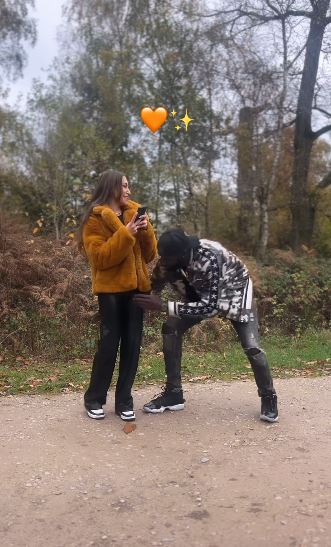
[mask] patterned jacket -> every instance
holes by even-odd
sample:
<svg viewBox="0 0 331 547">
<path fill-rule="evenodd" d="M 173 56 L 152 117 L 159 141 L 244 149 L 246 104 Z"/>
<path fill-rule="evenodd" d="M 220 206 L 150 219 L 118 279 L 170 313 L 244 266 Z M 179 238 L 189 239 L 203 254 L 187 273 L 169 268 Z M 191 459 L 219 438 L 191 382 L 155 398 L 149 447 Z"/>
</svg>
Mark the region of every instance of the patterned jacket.
<svg viewBox="0 0 331 547">
<path fill-rule="evenodd" d="M 219 315 L 235 321 L 248 322 L 250 318 L 252 303 L 252 283 L 246 266 L 235 254 L 229 251 L 217 242 L 201 239 L 198 246 L 192 249 L 189 263 L 185 271 L 181 269 L 170 271 L 165 270 L 158 262 L 153 272 L 152 279 L 152 291 L 159 294 L 168 282 L 183 298 L 184 302 L 168 302 L 168 316 L 189 317 L 204 319 Z"/>
</svg>

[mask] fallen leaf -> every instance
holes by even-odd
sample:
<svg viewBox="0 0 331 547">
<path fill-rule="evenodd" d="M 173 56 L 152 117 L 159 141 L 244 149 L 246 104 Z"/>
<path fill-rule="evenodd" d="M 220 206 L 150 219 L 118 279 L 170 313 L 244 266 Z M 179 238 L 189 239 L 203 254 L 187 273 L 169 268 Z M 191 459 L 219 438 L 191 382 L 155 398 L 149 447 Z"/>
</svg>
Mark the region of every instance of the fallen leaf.
<svg viewBox="0 0 331 547">
<path fill-rule="evenodd" d="M 131 422 L 129 422 L 125 424 L 123 428 L 124 433 L 128 434 L 134 432 L 136 428 L 137 427 L 135 423 Z"/>
<path fill-rule="evenodd" d="M 200 376 L 194 377 L 189 379 L 189 382 L 197 382 L 206 380 L 211 378 L 211 376 L 209 375 L 203 375 L 205 376 Z"/>
</svg>

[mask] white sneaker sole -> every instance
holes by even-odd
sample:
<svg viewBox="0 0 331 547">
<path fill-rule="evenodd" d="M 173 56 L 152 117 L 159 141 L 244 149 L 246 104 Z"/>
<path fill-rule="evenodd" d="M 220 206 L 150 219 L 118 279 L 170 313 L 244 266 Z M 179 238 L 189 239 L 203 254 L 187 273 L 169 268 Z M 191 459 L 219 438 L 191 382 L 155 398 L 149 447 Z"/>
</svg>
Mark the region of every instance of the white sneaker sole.
<svg viewBox="0 0 331 547">
<path fill-rule="evenodd" d="M 136 418 L 135 413 L 131 413 L 130 415 L 126 415 L 123 413 L 119 413 L 121 414 L 118 414 L 120 418 L 124 421 L 135 421 Z"/>
<path fill-rule="evenodd" d="M 158 409 L 151 409 L 146 406 L 143 407 L 143 411 L 149 413 L 162 413 L 166 410 L 176 411 L 183 410 L 184 408 L 184 403 L 181 404 L 180 404 L 169 406 L 162 406 Z"/>
<path fill-rule="evenodd" d="M 98 420 L 104 419 L 105 418 L 105 414 L 104 413 L 100 414 L 95 414 L 92 412 L 88 410 L 87 409 L 87 414 L 90 418 Z"/>
<path fill-rule="evenodd" d="M 274 418 L 269 418 L 266 416 L 261 414 L 260 416 L 260 420 L 265 421 L 271 423 L 277 422 L 278 420 L 278 415 L 277 417 L 273 419 Z"/>
</svg>

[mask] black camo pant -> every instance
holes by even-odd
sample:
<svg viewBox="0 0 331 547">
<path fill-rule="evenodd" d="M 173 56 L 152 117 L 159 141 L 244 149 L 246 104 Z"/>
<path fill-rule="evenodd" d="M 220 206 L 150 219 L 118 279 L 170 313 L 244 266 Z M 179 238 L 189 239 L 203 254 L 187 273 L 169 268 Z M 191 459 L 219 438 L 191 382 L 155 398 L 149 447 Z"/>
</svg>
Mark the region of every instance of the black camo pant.
<svg viewBox="0 0 331 547">
<path fill-rule="evenodd" d="M 259 396 L 275 393 L 272 377 L 265 353 L 260 347 L 260 342 L 258 328 L 258 323 L 256 310 L 255 309 L 250 321 L 246 323 L 231 321 L 233 327 L 237 334 L 243 349 L 251 365 L 257 386 Z M 190 318 L 169 317 L 162 327 L 163 343 L 163 349 L 167 379 L 167 388 L 176 390 L 181 388 L 181 369 L 183 334 L 193 326 L 199 323 L 202 319 Z"/>
</svg>

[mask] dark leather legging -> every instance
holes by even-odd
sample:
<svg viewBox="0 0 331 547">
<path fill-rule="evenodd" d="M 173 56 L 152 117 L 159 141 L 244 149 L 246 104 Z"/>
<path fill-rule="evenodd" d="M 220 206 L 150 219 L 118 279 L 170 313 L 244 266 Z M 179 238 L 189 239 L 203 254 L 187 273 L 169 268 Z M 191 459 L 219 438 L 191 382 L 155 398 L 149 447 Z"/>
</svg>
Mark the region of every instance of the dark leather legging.
<svg viewBox="0 0 331 547">
<path fill-rule="evenodd" d="M 271 373 L 265 353 L 260 347 L 258 328 L 257 315 L 255 310 L 251 321 L 244 323 L 232 321 L 231 322 L 238 336 L 244 351 L 251 365 L 260 396 L 271 393 L 275 393 Z M 188 318 L 169 317 L 162 327 L 163 341 L 163 349 L 167 379 L 167 387 L 171 389 L 181 389 L 181 370 L 182 350 L 183 334 L 190 328 L 202 320 L 188 317 Z"/>
<path fill-rule="evenodd" d="M 100 329 L 100 338 L 98 348 L 94 358 L 89 388 L 88 388 L 84 396 L 85 403 L 98 402 L 102 405 L 106 403 L 107 392 L 111 383 L 119 347 L 120 347 L 119 374 L 115 394 L 115 408 L 120 411 L 133 408 L 133 402 L 131 391 L 138 366 L 143 326 L 143 311 L 131 301 L 136 291 L 122 293 L 100 293 L 98 297 L 101 320 Z"/>
</svg>

